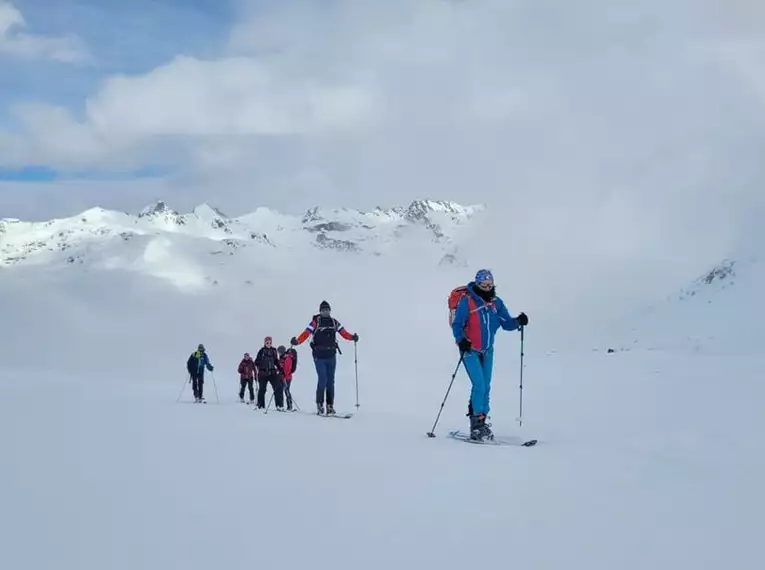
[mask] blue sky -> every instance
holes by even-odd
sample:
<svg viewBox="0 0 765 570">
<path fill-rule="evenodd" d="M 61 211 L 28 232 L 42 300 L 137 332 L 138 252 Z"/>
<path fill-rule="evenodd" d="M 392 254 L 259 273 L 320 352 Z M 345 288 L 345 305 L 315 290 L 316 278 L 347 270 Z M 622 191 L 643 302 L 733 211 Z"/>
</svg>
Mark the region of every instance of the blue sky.
<svg viewBox="0 0 765 570">
<path fill-rule="evenodd" d="M 11 3 L 24 15 L 28 32 L 45 36 L 60 36 L 75 34 L 82 39 L 93 57 L 92 61 L 70 64 L 42 59 L 33 60 L 0 55 L 0 116 L 4 125 L 9 123 L 8 108 L 15 103 L 34 101 L 66 106 L 79 116 L 85 97 L 96 91 L 103 77 L 118 73 L 131 74 L 144 73 L 182 53 L 203 58 L 214 57 L 220 53 L 227 40 L 228 32 L 234 17 L 232 4 L 226 0 L 57 0 L 15 0 Z"/>
<path fill-rule="evenodd" d="M 204 56 L 215 56 L 224 42 L 234 17 L 233 4 L 228 0 L 99 0 L 16 0 L 12 3 L 22 12 L 30 30 L 43 35 L 59 35 L 73 33 L 81 37 L 97 56 L 97 67 L 106 73 L 116 71 L 134 73 L 147 70 L 179 53 L 188 53 Z"/>
</svg>

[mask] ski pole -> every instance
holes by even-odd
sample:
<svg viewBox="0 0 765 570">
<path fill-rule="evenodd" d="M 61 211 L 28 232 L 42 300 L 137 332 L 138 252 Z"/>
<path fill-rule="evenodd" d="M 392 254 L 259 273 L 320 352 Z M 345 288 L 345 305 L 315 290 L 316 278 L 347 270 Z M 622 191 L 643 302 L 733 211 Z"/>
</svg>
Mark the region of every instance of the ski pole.
<svg viewBox="0 0 765 570">
<path fill-rule="evenodd" d="M 273 389 L 266 408 L 264 412 L 264 414 L 267 414 L 270 407 L 271 401 L 273 400 L 274 394 Z"/>
<path fill-rule="evenodd" d="M 176 398 L 176 403 L 179 402 L 182 395 L 185 389 L 185 387 L 187 383 L 187 382 L 184 378 L 184 382 L 182 388 L 182 389 L 178 395 L 177 400 Z M 192 382 L 191 381 L 191 376 L 189 375 L 188 383 Z"/>
<path fill-rule="evenodd" d="M 434 438 L 435 436 L 434 432 L 437 424 L 439 420 L 447 398 L 460 367 L 463 362 L 464 358 L 464 352 L 461 352 L 460 358 L 458 363 L 453 374 L 448 388 L 433 426 L 432 430 L 429 432 L 427 432 L 428 437 Z"/>
<path fill-rule="evenodd" d="M 519 426 L 522 426 L 523 400 L 523 369 L 524 347 L 524 333 L 525 327 L 522 326 L 520 330 L 521 330 L 520 361 L 520 374 L 519 397 L 519 404 L 520 408 L 518 422 L 519 420 Z"/>
<path fill-rule="evenodd" d="M 297 403 L 295 399 L 292 395 L 289 386 L 285 380 L 284 385 L 285 389 L 285 393 L 293 405 L 297 410 L 298 411 L 300 411 L 300 408 Z"/>
<path fill-rule="evenodd" d="M 216 403 L 218 404 L 220 403 L 219 400 L 216 382 L 214 373 L 211 372 L 211 377 L 213 381 L 213 384 L 216 397 Z"/>
<path fill-rule="evenodd" d="M 358 368 L 357 347 L 357 343 L 358 342 L 354 341 L 354 357 L 355 373 L 356 395 L 356 408 L 358 409 L 360 405 L 359 402 L 358 374 Z"/>
</svg>

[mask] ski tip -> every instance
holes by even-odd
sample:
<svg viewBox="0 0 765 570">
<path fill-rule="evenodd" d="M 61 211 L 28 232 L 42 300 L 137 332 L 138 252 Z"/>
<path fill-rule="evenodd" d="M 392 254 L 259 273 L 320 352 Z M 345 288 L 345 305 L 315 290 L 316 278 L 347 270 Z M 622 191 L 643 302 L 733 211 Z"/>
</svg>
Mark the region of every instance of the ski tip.
<svg viewBox="0 0 765 570">
<path fill-rule="evenodd" d="M 526 447 L 530 447 L 535 445 L 539 442 L 538 441 L 537 439 L 534 439 L 524 442 L 522 445 Z"/>
</svg>

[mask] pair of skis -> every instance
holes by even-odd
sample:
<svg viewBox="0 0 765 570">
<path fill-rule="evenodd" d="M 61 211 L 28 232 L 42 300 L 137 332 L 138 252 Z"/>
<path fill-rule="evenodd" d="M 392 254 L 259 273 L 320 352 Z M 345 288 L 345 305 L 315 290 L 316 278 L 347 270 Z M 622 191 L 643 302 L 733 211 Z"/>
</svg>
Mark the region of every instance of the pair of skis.
<svg viewBox="0 0 765 570">
<path fill-rule="evenodd" d="M 475 439 L 471 438 L 470 433 L 459 430 L 452 430 L 448 432 L 448 437 L 455 440 L 478 445 L 513 446 L 528 447 L 534 446 L 538 443 L 538 439 L 532 439 L 526 440 L 520 437 L 504 436 L 499 436 L 493 435 L 489 438 Z M 436 438 L 435 432 L 431 431 L 425 434 L 430 438 Z"/>
<path fill-rule="evenodd" d="M 344 414 L 335 412 L 335 414 L 319 413 L 318 411 L 313 414 L 319 417 L 327 418 L 344 419 L 349 419 L 354 415 L 351 413 L 346 413 Z"/>
<path fill-rule="evenodd" d="M 321 414 L 317 412 L 309 412 L 295 409 L 291 410 L 280 410 L 276 409 L 275 411 L 279 413 L 283 413 L 287 414 L 298 413 L 326 418 L 345 419 L 349 419 L 353 417 L 352 413 Z M 263 415 L 267 415 L 268 413 L 266 410 L 262 410 L 254 406 L 254 411 L 261 411 Z"/>
<path fill-rule="evenodd" d="M 458 430 L 453 430 L 448 432 L 448 437 L 456 440 L 479 445 L 511 446 L 530 447 L 535 446 L 539 441 L 536 439 L 525 440 L 519 437 L 494 436 L 489 439 L 483 439 L 477 440 L 471 438 L 469 433 Z M 426 434 L 430 437 L 435 437 L 435 434 L 430 433 Z"/>
</svg>

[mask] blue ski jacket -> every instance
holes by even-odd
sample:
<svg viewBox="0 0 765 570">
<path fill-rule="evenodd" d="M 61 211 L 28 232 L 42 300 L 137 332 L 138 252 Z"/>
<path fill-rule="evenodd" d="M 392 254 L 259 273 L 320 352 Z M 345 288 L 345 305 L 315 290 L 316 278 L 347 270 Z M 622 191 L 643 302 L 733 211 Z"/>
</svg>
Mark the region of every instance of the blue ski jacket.
<svg viewBox="0 0 765 570">
<path fill-rule="evenodd" d="M 452 325 L 452 330 L 456 343 L 463 338 L 470 340 L 473 350 L 484 352 L 493 348 L 496 332 L 500 327 L 507 331 L 517 330 L 519 326 L 515 318 L 511 317 L 502 299 L 496 296 L 491 302 L 486 302 L 475 293 L 475 282 L 470 282 L 467 286 L 467 291 L 458 304 Z"/>
<path fill-rule="evenodd" d="M 210 362 L 207 353 L 198 350 L 191 354 L 187 362 L 187 371 L 193 376 L 203 376 L 205 367 L 208 371 L 213 371 L 213 367 Z"/>
</svg>

